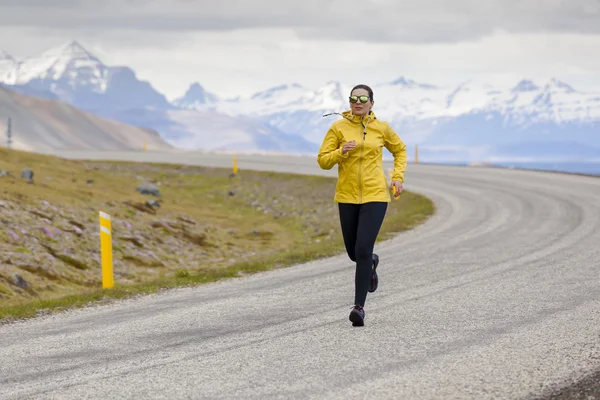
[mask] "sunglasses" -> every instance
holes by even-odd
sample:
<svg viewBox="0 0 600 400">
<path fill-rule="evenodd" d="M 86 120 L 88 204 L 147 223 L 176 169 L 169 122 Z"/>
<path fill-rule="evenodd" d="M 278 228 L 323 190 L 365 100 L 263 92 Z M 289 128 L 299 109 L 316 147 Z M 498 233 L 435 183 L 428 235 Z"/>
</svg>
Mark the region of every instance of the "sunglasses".
<svg viewBox="0 0 600 400">
<path fill-rule="evenodd" d="M 358 96 L 352 95 L 354 96 L 350 96 L 349 99 L 351 103 L 357 103 L 359 100 L 361 103 L 365 103 L 369 101 L 371 97 L 367 96 Z"/>
</svg>

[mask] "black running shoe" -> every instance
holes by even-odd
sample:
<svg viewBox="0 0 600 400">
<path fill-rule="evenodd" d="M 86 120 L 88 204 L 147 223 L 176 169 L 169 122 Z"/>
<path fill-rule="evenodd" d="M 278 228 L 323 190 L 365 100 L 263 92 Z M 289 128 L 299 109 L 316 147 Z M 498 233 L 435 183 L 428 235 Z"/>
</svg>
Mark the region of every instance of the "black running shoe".
<svg viewBox="0 0 600 400">
<path fill-rule="evenodd" d="M 376 268 L 377 268 L 379 262 L 379 258 L 377 254 L 373 254 L 373 264 L 371 280 L 370 282 L 368 292 L 373 292 L 377 289 L 378 285 L 378 276 L 376 272 Z"/>
<path fill-rule="evenodd" d="M 364 326 L 364 323 L 365 313 L 362 306 L 355 305 L 352 309 L 349 316 L 349 320 L 351 321 L 353 326 Z"/>
</svg>

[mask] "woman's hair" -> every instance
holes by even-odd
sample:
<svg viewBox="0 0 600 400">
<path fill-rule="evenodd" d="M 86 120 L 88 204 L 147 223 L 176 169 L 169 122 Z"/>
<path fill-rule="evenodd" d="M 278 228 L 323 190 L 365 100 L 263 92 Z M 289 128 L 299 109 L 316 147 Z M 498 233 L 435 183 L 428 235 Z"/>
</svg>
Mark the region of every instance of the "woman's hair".
<svg viewBox="0 0 600 400">
<path fill-rule="evenodd" d="M 369 86 L 362 84 L 358 84 L 360 85 L 357 85 L 353 88 L 352 89 L 350 95 L 352 95 L 352 92 L 356 89 L 364 89 L 368 91 L 371 101 L 373 101 L 374 100 L 373 95 L 373 91 Z"/>
</svg>

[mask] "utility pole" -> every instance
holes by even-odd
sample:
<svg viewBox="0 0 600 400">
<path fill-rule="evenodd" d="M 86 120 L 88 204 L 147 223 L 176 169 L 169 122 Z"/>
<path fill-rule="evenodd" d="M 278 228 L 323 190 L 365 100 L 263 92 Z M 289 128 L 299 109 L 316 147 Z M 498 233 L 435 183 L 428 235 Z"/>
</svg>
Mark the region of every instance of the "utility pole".
<svg viewBox="0 0 600 400">
<path fill-rule="evenodd" d="M 10 148 L 11 148 L 12 142 L 12 132 L 11 123 L 11 119 L 9 116 L 8 120 L 7 129 L 7 147 Z"/>
</svg>

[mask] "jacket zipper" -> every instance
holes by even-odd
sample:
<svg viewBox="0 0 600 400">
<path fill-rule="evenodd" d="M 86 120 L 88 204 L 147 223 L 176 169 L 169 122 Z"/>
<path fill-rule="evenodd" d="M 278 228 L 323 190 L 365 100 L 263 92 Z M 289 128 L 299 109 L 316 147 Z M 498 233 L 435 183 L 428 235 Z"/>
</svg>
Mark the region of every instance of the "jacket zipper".
<svg viewBox="0 0 600 400">
<path fill-rule="evenodd" d="M 361 124 L 363 128 L 363 134 L 361 148 L 361 152 L 359 160 L 358 180 L 359 198 L 359 204 L 362 204 L 362 178 L 361 174 L 362 170 L 362 164 L 364 147 L 366 134 L 366 127 L 362 121 L 361 120 Z"/>
</svg>

